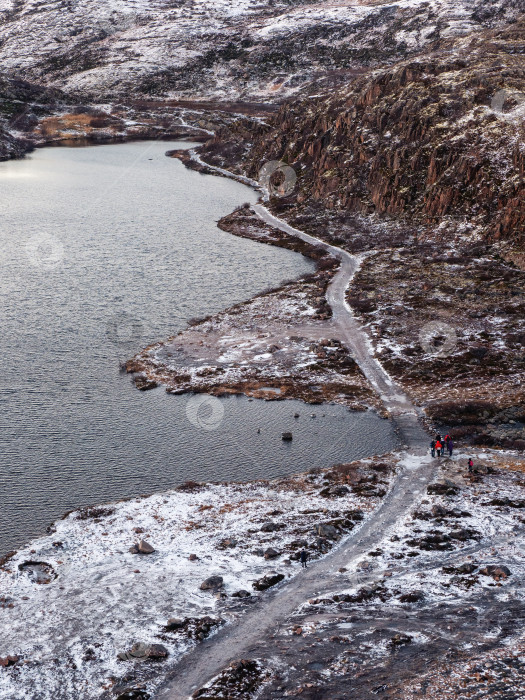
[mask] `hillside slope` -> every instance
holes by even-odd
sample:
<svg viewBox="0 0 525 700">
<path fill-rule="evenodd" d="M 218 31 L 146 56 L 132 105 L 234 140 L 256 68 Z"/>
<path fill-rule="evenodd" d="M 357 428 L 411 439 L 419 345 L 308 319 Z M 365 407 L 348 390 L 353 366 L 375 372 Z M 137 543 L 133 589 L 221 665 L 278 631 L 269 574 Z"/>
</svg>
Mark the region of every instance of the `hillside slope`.
<svg viewBox="0 0 525 700">
<path fill-rule="evenodd" d="M 95 100 L 139 96 L 204 97 L 224 100 L 275 101 L 294 94 L 339 84 L 364 68 L 383 65 L 417 53 L 430 42 L 508 23 L 525 9 L 523 0 L 402 0 L 391 2 L 383 0 L 349 0 L 310 2 L 306 0 L 238 0 L 234 2 L 201 0 L 63 0 L 0 0 L 0 63 L 10 74 L 87 95 Z"/>
<path fill-rule="evenodd" d="M 251 152 L 248 173 L 254 177 L 264 161 L 275 159 L 288 163 L 298 174 L 297 186 L 288 201 L 300 205 L 308 199 L 332 210 L 352 211 L 362 214 L 377 213 L 423 225 L 445 225 L 453 231 L 481 232 L 492 240 L 502 238 L 523 244 L 525 227 L 525 64 L 522 57 L 525 50 L 525 23 L 523 19 L 502 30 L 490 31 L 455 40 L 417 58 L 361 76 L 344 88 L 328 96 L 289 102 L 281 108 L 270 130 L 257 139 Z"/>
</svg>

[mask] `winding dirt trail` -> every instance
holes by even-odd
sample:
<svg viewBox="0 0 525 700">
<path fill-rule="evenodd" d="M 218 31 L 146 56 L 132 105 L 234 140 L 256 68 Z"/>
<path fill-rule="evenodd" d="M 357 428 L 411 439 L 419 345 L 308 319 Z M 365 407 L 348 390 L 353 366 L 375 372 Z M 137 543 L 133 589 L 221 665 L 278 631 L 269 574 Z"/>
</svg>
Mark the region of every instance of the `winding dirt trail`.
<svg viewBox="0 0 525 700">
<path fill-rule="evenodd" d="M 195 649 L 185 656 L 169 675 L 155 696 L 156 700 L 185 700 L 214 677 L 234 659 L 264 652 L 265 642 L 303 602 L 337 585 L 341 588 L 355 583 L 355 574 L 349 574 L 346 580 L 336 573 L 342 567 L 352 570 L 358 560 L 370 550 L 377 547 L 385 536 L 418 502 L 437 473 L 437 461 L 426 456 L 428 437 L 418 420 L 418 412 L 404 392 L 397 386 L 372 354 L 370 343 L 365 333 L 360 327 L 345 299 L 345 293 L 359 265 L 358 258 L 294 228 L 275 217 L 261 204 L 253 206 L 257 214 L 266 222 L 282 231 L 323 247 L 340 260 L 341 264 L 327 291 L 327 299 L 333 311 L 333 323 L 341 339 L 351 352 L 367 378 L 380 395 L 394 422 L 407 451 L 391 489 L 377 510 L 367 519 L 359 530 L 355 530 L 326 556 L 295 576 L 291 582 L 281 584 L 254 601 L 238 619 L 222 628 L 217 634 L 199 644 Z"/>
<path fill-rule="evenodd" d="M 411 448 L 427 448 L 428 436 L 419 423 L 417 409 L 403 391 L 392 379 L 373 355 L 369 339 L 356 320 L 345 299 L 346 291 L 359 267 L 360 263 L 358 258 L 341 249 L 294 228 L 272 215 L 263 205 L 253 205 L 253 209 L 265 222 L 282 231 L 325 249 L 340 261 L 340 267 L 327 288 L 327 300 L 332 309 L 333 315 L 332 322 L 338 331 L 339 339 L 346 345 L 364 374 L 380 396 L 386 408 L 394 420 L 404 444 Z"/>
</svg>

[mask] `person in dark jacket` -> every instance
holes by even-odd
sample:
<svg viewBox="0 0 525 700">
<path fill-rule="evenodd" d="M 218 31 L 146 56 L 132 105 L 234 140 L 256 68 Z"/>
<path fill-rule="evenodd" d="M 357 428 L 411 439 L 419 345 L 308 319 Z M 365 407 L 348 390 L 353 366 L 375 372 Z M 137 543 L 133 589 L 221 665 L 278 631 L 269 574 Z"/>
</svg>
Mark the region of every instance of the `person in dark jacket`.
<svg viewBox="0 0 525 700">
<path fill-rule="evenodd" d="M 430 444 L 431 452 L 431 456 L 433 457 L 437 456 L 435 455 L 436 441 L 432 440 Z"/>
<path fill-rule="evenodd" d="M 449 451 L 449 457 L 452 457 L 454 446 L 453 440 L 449 437 L 449 439 L 447 443 L 448 453 Z"/>
<path fill-rule="evenodd" d="M 299 557 L 302 567 L 303 568 L 307 568 L 307 562 L 308 556 L 309 556 L 307 551 L 303 549 L 300 553 L 300 557 Z"/>
<path fill-rule="evenodd" d="M 473 473 L 473 467 L 474 467 L 472 458 L 469 458 L 468 463 L 468 471 L 469 473 Z"/>
</svg>

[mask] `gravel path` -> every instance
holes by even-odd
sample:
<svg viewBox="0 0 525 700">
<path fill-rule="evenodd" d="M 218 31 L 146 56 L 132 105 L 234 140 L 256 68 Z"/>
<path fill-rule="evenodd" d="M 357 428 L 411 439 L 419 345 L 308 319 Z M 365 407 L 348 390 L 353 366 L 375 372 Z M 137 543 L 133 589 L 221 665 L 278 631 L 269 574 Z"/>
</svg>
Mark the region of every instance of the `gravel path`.
<svg viewBox="0 0 525 700">
<path fill-rule="evenodd" d="M 280 585 L 253 601 L 241 617 L 198 645 L 193 651 L 186 655 L 168 677 L 155 696 L 156 700 L 185 700 L 220 672 L 233 659 L 249 656 L 264 647 L 264 640 L 283 624 L 296 608 L 308 599 L 316 596 L 333 587 L 336 579 L 341 588 L 345 586 L 345 578 L 337 573 L 339 568 L 351 568 L 359 558 L 378 546 L 386 532 L 396 525 L 419 500 L 436 474 L 438 460 L 430 461 L 426 455 L 429 438 L 419 423 L 418 412 L 404 392 L 397 386 L 372 354 L 369 340 L 354 317 L 345 299 L 345 292 L 359 266 L 359 259 L 342 250 L 298 230 L 275 217 L 262 205 L 254 205 L 254 210 L 266 222 L 282 231 L 323 247 L 340 260 L 341 264 L 327 291 L 327 299 L 333 311 L 333 321 L 341 340 L 345 343 L 367 378 L 378 392 L 391 416 L 407 449 L 406 466 L 401 468 L 390 491 L 380 506 L 359 530 L 354 531 L 326 556 L 295 577 L 291 582 Z"/>
</svg>

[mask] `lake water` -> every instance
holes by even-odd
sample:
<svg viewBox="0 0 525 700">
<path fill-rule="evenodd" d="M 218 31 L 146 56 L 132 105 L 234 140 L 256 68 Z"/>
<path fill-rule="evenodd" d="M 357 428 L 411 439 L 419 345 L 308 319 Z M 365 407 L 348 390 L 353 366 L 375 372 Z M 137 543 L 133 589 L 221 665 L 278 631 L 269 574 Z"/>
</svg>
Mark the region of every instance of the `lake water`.
<svg viewBox="0 0 525 700">
<path fill-rule="evenodd" d="M 183 328 L 187 320 L 223 309 L 285 279 L 297 277 L 313 269 L 311 263 L 299 254 L 235 237 L 219 230 L 214 223 L 240 203 L 257 200 L 254 192 L 235 181 L 189 172 L 179 161 L 164 157 L 167 149 L 189 146 L 181 143 L 144 142 L 79 148 L 51 148 L 37 151 L 25 160 L 0 164 L 0 554 L 43 532 L 45 526 L 71 508 L 167 489 L 189 479 L 200 481 L 243 480 L 295 472 L 392 449 L 395 442 L 390 424 L 371 413 L 353 414 L 341 407 L 308 407 L 298 402 L 265 402 L 236 397 L 223 400 L 224 416 L 214 430 L 203 430 L 188 420 L 188 397 L 167 395 L 162 388 L 144 393 L 135 389 L 127 375 L 119 373 L 119 364 L 149 343 L 164 338 Z M 282 443 L 281 432 L 293 428 L 294 443 Z"/>
</svg>

